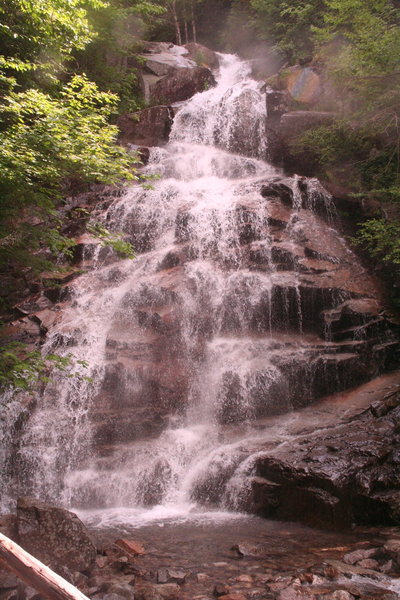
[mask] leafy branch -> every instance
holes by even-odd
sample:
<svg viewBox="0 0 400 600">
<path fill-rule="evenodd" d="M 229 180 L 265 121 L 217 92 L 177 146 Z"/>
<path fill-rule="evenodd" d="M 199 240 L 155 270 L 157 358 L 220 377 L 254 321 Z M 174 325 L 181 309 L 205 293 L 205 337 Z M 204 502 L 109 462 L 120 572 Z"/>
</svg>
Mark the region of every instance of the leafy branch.
<svg viewBox="0 0 400 600">
<path fill-rule="evenodd" d="M 101 240 L 102 244 L 107 247 L 111 247 L 117 254 L 123 257 L 133 259 L 135 258 L 135 253 L 132 244 L 124 240 L 121 233 L 115 233 L 111 232 L 99 222 L 94 222 L 96 223 L 89 224 L 87 228 L 90 233 Z"/>
<path fill-rule="evenodd" d="M 38 350 L 30 350 L 25 344 L 18 342 L 11 342 L 0 348 L 0 390 L 29 391 L 35 388 L 38 383 L 47 383 L 50 379 L 54 371 L 65 374 L 67 378 L 77 378 L 82 381 L 90 381 L 90 379 L 82 374 L 72 370 L 76 365 L 87 369 L 88 363 L 83 360 L 75 360 L 71 353 L 66 356 L 50 353 L 43 357 Z"/>
</svg>

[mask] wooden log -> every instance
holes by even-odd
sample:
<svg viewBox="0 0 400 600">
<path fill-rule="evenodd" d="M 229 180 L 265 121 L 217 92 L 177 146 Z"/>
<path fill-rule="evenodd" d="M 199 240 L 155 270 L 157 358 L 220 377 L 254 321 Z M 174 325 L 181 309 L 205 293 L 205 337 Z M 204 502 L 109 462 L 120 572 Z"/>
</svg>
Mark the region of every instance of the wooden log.
<svg viewBox="0 0 400 600">
<path fill-rule="evenodd" d="M 2 534 L 0 532 L 0 565 L 11 571 L 21 579 L 28 585 L 37 590 L 40 595 L 51 600 L 90 600 L 75 587 L 27 552 L 17 544 Z"/>
</svg>

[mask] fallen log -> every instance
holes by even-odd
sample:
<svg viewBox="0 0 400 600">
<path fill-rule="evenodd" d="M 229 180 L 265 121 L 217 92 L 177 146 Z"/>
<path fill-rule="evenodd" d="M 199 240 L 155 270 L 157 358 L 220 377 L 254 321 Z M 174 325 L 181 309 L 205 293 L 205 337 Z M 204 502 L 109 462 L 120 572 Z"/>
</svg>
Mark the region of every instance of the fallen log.
<svg viewBox="0 0 400 600">
<path fill-rule="evenodd" d="M 0 532 L 0 565 L 6 569 L 11 571 L 31 587 L 37 590 L 40 595 L 51 600 L 90 600 L 75 587 L 27 552 L 17 544 L 2 534 Z"/>
</svg>

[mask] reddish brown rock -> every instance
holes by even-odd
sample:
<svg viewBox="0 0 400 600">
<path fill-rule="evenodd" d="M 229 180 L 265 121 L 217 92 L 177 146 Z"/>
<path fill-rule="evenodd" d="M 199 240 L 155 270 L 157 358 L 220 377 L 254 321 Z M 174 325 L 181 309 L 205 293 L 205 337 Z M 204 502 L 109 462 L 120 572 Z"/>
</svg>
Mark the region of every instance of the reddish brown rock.
<svg viewBox="0 0 400 600">
<path fill-rule="evenodd" d="M 119 539 L 114 543 L 123 550 L 134 556 L 142 555 L 146 553 L 142 543 L 134 540 L 124 539 Z"/>
</svg>

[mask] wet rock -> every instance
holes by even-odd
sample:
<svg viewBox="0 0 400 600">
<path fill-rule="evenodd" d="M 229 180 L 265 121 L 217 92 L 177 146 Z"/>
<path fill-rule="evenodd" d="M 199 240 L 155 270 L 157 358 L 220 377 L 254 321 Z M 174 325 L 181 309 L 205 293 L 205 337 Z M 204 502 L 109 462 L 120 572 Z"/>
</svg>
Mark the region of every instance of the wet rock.
<svg viewBox="0 0 400 600">
<path fill-rule="evenodd" d="M 88 571 L 93 565 L 96 558 L 96 549 L 85 527 L 75 514 L 64 509 L 55 507 L 32 498 L 25 497 L 19 499 L 17 505 L 17 523 L 19 542 L 21 546 L 40 560 L 54 569 L 67 568 L 73 571 Z"/>
<path fill-rule="evenodd" d="M 168 584 L 156 585 L 147 584 L 143 585 L 138 585 L 135 589 L 135 596 L 136 600 L 175 600 L 179 599 L 181 594 L 179 585 L 172 583 L 166 583 Z"/>
<path fill-rule="evenodd" d="M 162 584 L 168 583 L 168 570 L 167 568 L 157 569 L 157 576 L 156 574 L 157 579 L 157 583 Z"/>
<path fill-rule="evenodd" d="M 160 105 L 162 106 L 154 106 L 135 113 L 121 115 L 117 122 L 120 129 L 120 141 L 125 144 L 133 144 L 139 146 L 160 146 L 165 144 L 168 140 L 173 120 L 173 114 L 172 109 L 168 106 Z"/>
<path fill-rule="evenodd" d="M 1 600 L 20 600 L 20 590 L 18 589 L 7 589 L 4 591 L 0 591 L 0 596 Z"/>
<path fill-rule="evenodd" d="M 21 316 L 25 316 L 34 313 L 47 309 L 52 306 L 52 302 L 47 297 L 43 295 L 18 304 L 13 307 L 16 313 L 17 317 Z"/>
<path fill-rule="evenodd" d="M 399 566 L 400 568 L 400 539 L 389 539 L 385 544 L 383 549 Z"/>
<path fill-rule="evenodd" d="M 353 600 L 354 596 L 348 592 L 344 590 L 337 590 L 331 594 L 325 594 L 322 596 L 320 596 L 320 600 Z"/>
<path fill-rule="evenodd" d="M 135 595 L 134 594 L 134 590 L 132 586 L 128 584 L 116 583 L 112 583 L 107 589 L 107 595 L 116 595 L 121 598 L 128 600 L 134 600 Z"/>
<path fill-rule="evenodd" d="M 312 592 L 311 590 L 292 587 L 289 587 L 279 592 L 277 596 L 277 600 L 316 600 L 316 596 Z"/>
<path fill-rule="evenodd" d="M 266 90 L 266 97 L 267 120 L 270 125 L 278 125 L 279 121 L 281 117 L 284 113 L 288 112 L 289 107 L 288 102 L 288 98 L 286 92 L 273 90 Z"/>
<path fill-rule="evenodd" d="M 236 578 L 236 581 L 242 583 L 252 583 L 253 581 L 253 577 L 250 575 L 242 574 Z"/>
<path fill-rule="evenodd" d="M 228 595 L 230 591 L 230 587 L 228 585 L 219 582 L 215 584 L 213 591 L 213 596 L 218 597 L 224 596 Z"/>
<path fill-rule="evenodd" d="M 364 559 L 357 562 L 357 566 L 361 567 L 366 569 L 379 570 L 379 562 L 373 559 Z"/>
<path fill-rule="evenodd" d="M 362 560 L 368 559 L 376 555 L 377 550 L 374 548 L 370 549 L 359 549 L 344 555 L 343 560 L 346 564 L 353 565 L 357 563 Z"/>
<path fill-rule="evenodd" d="M 188 52 L 189 58 L 193 60 L 198 66 L 206 67 L 210 69 L 214 69 L 218 67 L 219 61 L 217 54 L 213 51 L 206 47 L 198 43 L 193 42 L 186 44 L 185 43 L 184 47 Z"/>
<path fill-rule="evenodd" d="M 177 569 L 170 569 L 169 567 L 168 572 L 168 582 L 172 582 L 180 584 L 184 583 L 188 575 L 185 571 Z"/>
<path fill-rule="evenodd" d="M 122 596 L 118 595 L 120 594 L 114 593 L 106 593 L 104 594 L 100 594 L 93 596 L 93 600 L 123 600 L 121 599 L 126 597 Z M 133 591 L 132 594 L 130 598 L 133 600 L 134 596 Z"/>
<path fill-rule="evenodd" d="M 170 104 L 188 99 L 196 93 L 202 91 L 208 87 L 215 85 L 215 80 L 210 70 L 204 67 L 196 67 L 192 68 L 180 68 L 167 75 L 150 86 L 150 97 L 153 102 L 166 103 Z"/>
<path fill-rule="evenodd" d="M 261 189 L 261 195 L 266 198 L 273 197 L 280 198 L 284 202 L 288 204 L 292 204 L 293 195 L 293 191 L 290 186 L 283 182 L 273 182 L 263 185 Z"/>
<path fill-rule="evenodd" d="M 239 556 L 244 557 L 259 556 L 263 553 L 260 547 L 249 542 L 244 541 L 234 545 L 231 549 L 236 552 Z"/>
<path fill-rule="evenodd" d="M 13 540 L 13 541 L 17 541 L 17 520 L 16 515 L 12 514 L 6 514 L 4 515 L 0 515 L 0 533 Z"/>
<path fill-rule="evenodd" d="M 114 543 L 120 548 L 129 554 L 135 556 L 141 555 L 145 554 L 145 550 L 142 543 L 134 540 L 124 539 L 120 538 Z"/>
<path fill-rule="evenodd" d="M 10 573 L 10 571 L 4 569 L 0 569 L 0 590 L 8 589 L 17 588 L 19 584 L 19 580 L 14 574 Z"/>
<path fill-rule="evenodd" d="M 97 556 L 96 559 L 96 565 L 101 569 L 102 569 L 108 564 L 109 560 L 107 556 Z"/>
<path fill-rule="evenodd" d="M 175 69 L 184 68 L 192 68 L 196 66 L 196 62 L 191 58 L 189 48 L 177 46 L 171 43 L 163 42 L 142 42 L 143 53 L 141 56 L 144 62 L 144 69 L 156 76 L 163 76 Z"/>
<path fill-rule="evenodd" d="M 23 594 L 26 600 L 41 600 L 42 597 L 40 595 L 34 588 L 28 586 L 24 588 Z"/>
<path fill-rule="evenodd" d="M 260 121 L 254 118 L 254 113 L 251 108 L 258 103 L 259 95 L 257 90 L 245 90 L 236 97 L 233 107 L 233 112 L 229 130 L 229 137 L 226 136 L 226 131 L 216 131 L 214 137 L 217 145 L 234 153 L 256 158 L 266 159 L 265 136 L 264 128 L 260 126 Z"/>
</svg>

